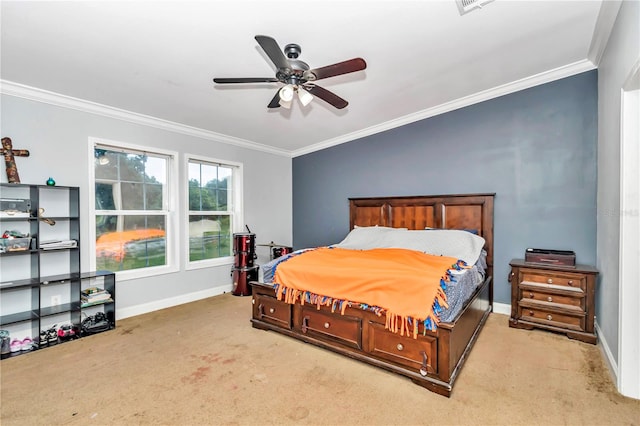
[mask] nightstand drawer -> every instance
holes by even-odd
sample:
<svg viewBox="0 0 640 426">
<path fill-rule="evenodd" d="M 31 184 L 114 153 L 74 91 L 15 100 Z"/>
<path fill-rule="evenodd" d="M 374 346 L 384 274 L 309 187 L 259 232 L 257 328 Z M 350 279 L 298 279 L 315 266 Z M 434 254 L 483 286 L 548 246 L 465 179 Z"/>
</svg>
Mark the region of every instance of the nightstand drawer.
<svg viewBox="0 0 640 426">
<path fill-rule="evenodd" d="M 519 300 L 526 300 L 538 302 L 544 302 L 552 304 L 572 306 L 573 307 L 577 307 L 584 311 L 585 305 L 585 300 L 584 293 L 580 291 L 579 295 L 565 294 L 542 288 L 537 288 L 533 286 L 520 285 L 520 295 Z"/>
<path fill-rule="evenodd" d="M 292 309 L 291 305 L 277 300 L 275 298 L 259 294 L 255 294 L 253 301 L 253 318 L 259 320 L 289 329 L 291 328 Z"/>
<path fill-rule="evenodd" d="M 318 310 L 314 307 L 303 306 L 301 312 L 301 323 L 299 325 L 303 334 L 318 337 L 324 340 L 331 340 L 358 349 L 362 349 L 362 319 L 344 315 L 338 318 L 325 313 L 321 310 Z"/>
<path fill-rule="evenodd" d="M 519 280 L 520 283 L 535 283 L 544 284 L 560 288 L 565 287 L 584 290 L 586 287 L 586 278 L 583 274 L 552 272 L 529 270 L 521 270 Z"/>
<path fill-rule="evenodd" d="M 522 301 L 519 307 L 519 318 L 523 320 L 529 321 L 551 326 L 578 331 L 585 331 L 585 315 L 577 310 L 574 316 L 565 312 L 560 312 L 555 310 L 551 307 L 538 306 L 537 304 L 529 304 Z"/>
</svg>

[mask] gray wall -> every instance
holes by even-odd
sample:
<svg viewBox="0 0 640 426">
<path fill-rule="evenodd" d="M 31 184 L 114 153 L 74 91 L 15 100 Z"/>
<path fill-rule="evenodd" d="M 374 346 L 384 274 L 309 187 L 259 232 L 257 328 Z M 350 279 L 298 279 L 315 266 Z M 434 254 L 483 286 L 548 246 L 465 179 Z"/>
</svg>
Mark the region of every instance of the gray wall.
<svg viewBox="0 0 640 426">
<path fill-rule="evenodd" d="M 286 185 L 273 192 L 273 182 L 289 182 L 291 178 L 291 159 L 287 156 L 273 154 L 139 124 L 73 109 L 7 95 L 1 95 L 1 137 L 11 137 L 15 149 L 30 149 L 31 157 L 16 159 L 22 184 L 43 184 L 51 175 L 60 186 L 80 186 L 81 204 L 81 239 L 87 240 L 90 230 L 88 184 L 89 167 L 93 167 L 93 162 L 89 163 L 89 137 L 93 137 L 179 152 L 180 173 L 183 177 L 183 154 L 187 153 L 242 163 L 244 190 L 244 220 L 255 234 L 258 242 L 278 241 L 284 244 L 291 242 L 291 189 Z M 184 270 L 184 244 L 180 244 L 180 270 L 175 273 L 117 282 L 117 299 L 118 317 L 125 311 L 127 316 L 181 303 L 206 296 L 211 289 L 219 288 L 231 291 L 231 265 L 189 270 Z M 81 244 L 82 271 L 88 271 L 91 254 L 88 244 Z M 269 251 L 259 250 L 258 264 L 269 260 Z M 186 185 L 179 185 L 179 199 L 183 200 Z M 180 215 L 178 226 L 180 233 L 184 228 L 184 215 Z M 2 172 L 2 183 L 7 181 L 6 173 Z"/>
<path fill-rule="evenodd" d="M 417 195 L 495 192 L 494 246 L 495 301 L 510 304 L 510 287 L 507 281 L 509 259 L 523 257 L 526 247 L 575 250 L 578 263 L 596 264 L 596 209 L 597 71 L 591 71 L 478 104 L 293 159 L 293 242 L 296 249 L 339 242 L 348 233 L 348 197 L 365 196 Z"/>
</svg>

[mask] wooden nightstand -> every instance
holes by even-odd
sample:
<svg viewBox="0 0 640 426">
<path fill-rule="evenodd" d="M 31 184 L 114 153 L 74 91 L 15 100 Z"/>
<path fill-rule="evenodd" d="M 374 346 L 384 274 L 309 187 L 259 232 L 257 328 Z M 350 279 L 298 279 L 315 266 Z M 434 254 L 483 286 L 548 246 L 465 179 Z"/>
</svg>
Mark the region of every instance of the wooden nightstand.
<svg viewBox="0 0 640 426">
<path fill-rule="evenodd" d="M 564 333 L 571 338 L 594 344 L 597 342 L 594 326 L 595 296 L 595 282 L 598 272 L 594 267 L 586 265 L 576 265 L 576 267 L 566 267 L 528 263 L 521 259 L 515 259 L 510 262 L 511 270 L 509 281 L 512 287 L 510 327 L 528 329 L 539 328 Z"/>
</svg>

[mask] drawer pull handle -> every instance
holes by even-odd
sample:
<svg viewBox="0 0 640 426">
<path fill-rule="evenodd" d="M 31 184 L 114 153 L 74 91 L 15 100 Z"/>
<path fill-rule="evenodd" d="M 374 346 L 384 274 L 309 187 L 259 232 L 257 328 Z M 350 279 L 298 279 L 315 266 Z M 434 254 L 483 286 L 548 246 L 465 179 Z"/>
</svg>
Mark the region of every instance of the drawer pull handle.
<svg viewBox="0 0 640 426">
<path fill-rule="evenodd" d="M 534 298 L 534 294 L 531 292 L 529 294 L 531 299 L 532 298 L 533 299 Z"/>
<path fill-rule="evenodd" d="M 264 306 L 261 302 L 258 306 L 258 318 L 261 319 L 264 317 Z"/>
<path fill-rule="evenodd" d="M 569 280 L 568 283 L 569 286 L 573 286 L 573 281 L 571 280 Z"/>
<path fill-rule="evenodd" d="M 510 283 L 512 282 L 512 278 L 516 275 L 515 274 L 513 271 L 509 274 L 508 278 L 508 282 Z"/>
<path fill-rule="evenodd" d="M 269 313 L 273 314 L 275 311 L 275 310 L 273 307 L 269 309 Z"/>
<path fill-rule="evenodd" d="M 548 314 L 550 315 L 547 315 L 547 320 L 551 321 L 552 319 L 552 315 Z"/>
<path fill-rule="evenodd" d="M 428 366 L 428 359 L 427 355 L 425 351 L 421 351 L 422 359 L 423 357 L 422 365 L 419 371 L 422 376 L 425 377 L 427 376 L 428 372 L 427 368 Z"/>
<path fill-rule="evenodd" d="M 304 316 L 302 321 L 302 325 L 301 329 L 304 334 L 306 334 L 308 330 L 309 317 L 308 316 Z"/>
<path fill-rule="evenodd" d="M 534 312 L 530 310 L 529 313 L 530 316 L 534 316 Z"/>
<path fill-rule="evenodd" d="M 398 343 L 396 347 L 398 351 L 402 351 L 404 348 L 404 346 L 400 343 Z"/>
<path fill-rule="evenodd" d="M 551 296 L 550 295 L 547 299 L 548 302 L 552 302 L 553 300 Z"/>
<path fill-rule="evenodd" d="M 547 281 L 548 284 L 553 284 L 553 279 L 551 278 L 550 277 Z"/>
<path fill-rule="evenodd" d="M 327 329 L 330 327 L 330 323 L 329 322 L 325 322 L 324 324 L 324 328 Z"/>
</svg>

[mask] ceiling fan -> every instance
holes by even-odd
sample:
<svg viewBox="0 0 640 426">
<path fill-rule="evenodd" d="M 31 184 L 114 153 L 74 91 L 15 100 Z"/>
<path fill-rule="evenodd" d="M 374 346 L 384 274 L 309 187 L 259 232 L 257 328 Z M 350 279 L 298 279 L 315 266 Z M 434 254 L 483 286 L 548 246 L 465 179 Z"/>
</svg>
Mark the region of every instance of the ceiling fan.
<svg viewBox="0 0 640 426">
<path fill-rule="evenodd" d="M 256 40 L 276 67 L 276 73 L 275 78 L 213 78 L 214 82 L 219 84 L 242 83 L 260 83 L 264 82 L 273 83 L 281 82 L 285 85 L 280 88 L 268 105 L 268 109 L 281 107 L 290 108 L 295 93 L 297 93 L 300 100 L 304 106 L 308 105 L 315 96 L 325 101 L 338 109 L 346 108 L 348 102 L 330 91 L 313 83 L 318 80 L 363 70 L 367 67 L 363 58 L 356 58 L 318 68 L 310 69 L 309 65 L 297 58 L 301 52 L 300 46 L 296 44 L 288 44 L 281 50 L 276 40 L 269 36 L 257 35 Z"/>
</svg>

